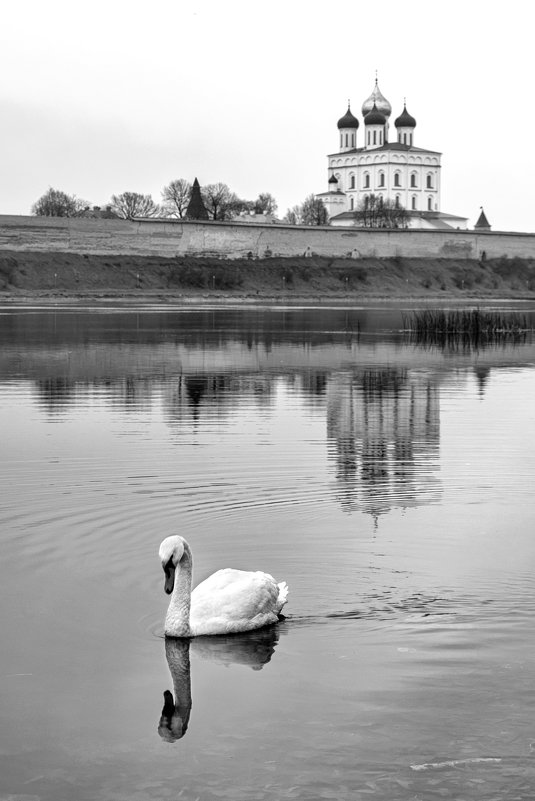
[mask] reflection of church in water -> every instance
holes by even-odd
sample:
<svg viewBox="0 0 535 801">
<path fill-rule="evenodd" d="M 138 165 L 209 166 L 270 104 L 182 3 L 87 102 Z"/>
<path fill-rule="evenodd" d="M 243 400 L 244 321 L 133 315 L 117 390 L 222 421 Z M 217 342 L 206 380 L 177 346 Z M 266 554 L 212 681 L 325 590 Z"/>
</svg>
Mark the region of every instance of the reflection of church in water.
<svg viewBox="0 0 535 801">
<path fill-rule="evenodd" d="M 332 373 L 327 386 L 327 433 L 330 457 L 335 461 L 340 501 L 344 509 L 365 511 L 377 517 L 395 507 L 405 508 L 436 502 L 440 495 L 440 483 L 437 477 L 439 456 L 439 386 L 429 374 L 417 370 L 372 368 L 357 371 Z"/>
</svg>

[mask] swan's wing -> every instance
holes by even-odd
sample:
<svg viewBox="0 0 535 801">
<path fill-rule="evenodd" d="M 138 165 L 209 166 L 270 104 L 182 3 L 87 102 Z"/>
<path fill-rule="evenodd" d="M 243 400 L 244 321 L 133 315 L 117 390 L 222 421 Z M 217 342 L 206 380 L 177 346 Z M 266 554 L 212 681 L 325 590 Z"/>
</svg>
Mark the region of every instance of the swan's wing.
<svg viewBox="0 0 535 801">
<path fill-rule="evenodd" d="M 223 569 L 215 573 L 195 588 L 192 593 L 190 620 L 192 631 L 201 634 L 247 631 L 277 621 L 279 613 L 286 600 L 287 588 L 278 585 L 272 576 L 263 572 L 250 572 L 231 569 Z"/>
</svg>

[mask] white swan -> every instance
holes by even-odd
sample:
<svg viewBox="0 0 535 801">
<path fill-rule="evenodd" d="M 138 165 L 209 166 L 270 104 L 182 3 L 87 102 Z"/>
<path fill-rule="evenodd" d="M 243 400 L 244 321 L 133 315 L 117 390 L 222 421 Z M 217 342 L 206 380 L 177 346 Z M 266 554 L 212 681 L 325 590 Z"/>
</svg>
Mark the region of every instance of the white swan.
<svg viewBox="0 0 535 801">
<path fill-rule="evenodd" d="M 263 572 L 250 572 L 227 568 L 216 572 L 191 591 L 192 577 L 192 556 L 190 546 L 184 538 L 177 534 L 164 539 L 160 546 L 159 554 L 165 575 L 165 593 L 172 594 L 165 621 L 165 635 L 169 637 L 190 637 L 237 633 L 257 629 L 277 622 L 281 611 L 287 600 L 288 588 L 286 582 L 277 583 L 271 575 Z"/>
</svg>

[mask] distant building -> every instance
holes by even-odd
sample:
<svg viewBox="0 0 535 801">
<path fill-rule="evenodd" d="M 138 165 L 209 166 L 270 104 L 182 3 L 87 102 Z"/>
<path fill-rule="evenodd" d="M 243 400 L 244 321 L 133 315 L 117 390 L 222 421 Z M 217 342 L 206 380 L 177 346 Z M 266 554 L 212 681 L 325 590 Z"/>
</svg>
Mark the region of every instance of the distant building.
<svg viewBox="0 0 535 801">
<path fill-rule="evenodd" d="M 484 231 L 491 231 L 491 226 L 488 221 L 482 206 L 481 211 L 478 219 L 474 227 L 475 230 Z"/>
<path fill-rule="evenodd" d="M 408 111 L 405 103 L 401 114 L 393 121 L 396 131 L 395 140 L 390 142 L 390 127 L 391 105 L 381 92 L 376 78 L 374 89 L 362 106 L 363 132 L 359 134 L 360 122 L 353 114 L 349 104 L 345 115 L 338 120 L 339 150 L 328 156 L 328 189 L 316 196 L 322 199 L 328 211 L 332 225 L 355 225 L 354 213 L 366 196 L 371 194 L 404 207 L 409 213 L 409 228 L 467 228 L 467 218 L 445 214 L 441 211 L 440 200 L 441 176 L 441 152 L 415 146 L 416 120 Z M 359 147 L 359 135 L 363 138 L 363 144 Z"/>
<path fill-rule="evenodd" d="M 208 212 L 204 204 L 202 197 L 199 183 L 197 178 L 195 177 L 191 190 L 190 199 L 186 211 L 186 219 L 195 220 L 208 220 L 209 218 Z"/>
</svg>

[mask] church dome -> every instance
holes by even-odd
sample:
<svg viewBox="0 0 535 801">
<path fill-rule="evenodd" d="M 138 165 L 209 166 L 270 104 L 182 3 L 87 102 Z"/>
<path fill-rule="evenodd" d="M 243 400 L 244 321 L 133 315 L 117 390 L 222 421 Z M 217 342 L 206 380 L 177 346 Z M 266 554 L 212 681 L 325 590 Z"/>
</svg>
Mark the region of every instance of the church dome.
<svg viewBox="0 0 535 801">
<path fill-rule="evenodd" d="M 387 120 L 385 115 L 379 111 L 375 103 L 374 103 L 372 108 L 366 115 L 364 119 L 365 126 L 372 125 L 385 125 Z"/>
<path fill-rule="evenodd" d="M 334 174 L 329 178 L 328 183 L 331 184 L 338 184 L 338 180 Z"/>
<path fill-rule="evenodd" d="M 404 108 L 402 113 L 395 121 L 395 128 L 407 127 L 416 128 L 416 121 L 414 117 L 408 113 L 406 108 L 406 104 L 404 104 Z"/>
<path fill-rule="evenodd" d="M 351 112 L 349 104 L 346 114 L 338 120 L 337 125 L 338 129 L 357 129 L 359 126 L 359 121 Z"/>
<path fill-rule="evenodd" d="M 362 106 L 362 114 L 365 116 L 372 111 L 374 104 L 378 111 L 388 119 L 393 111 L 390 103 L 382 94 L 378 86 L 378 82 L 376 78 L 374 88 L 372 94 L 364 102 Z"/>
</svg>

